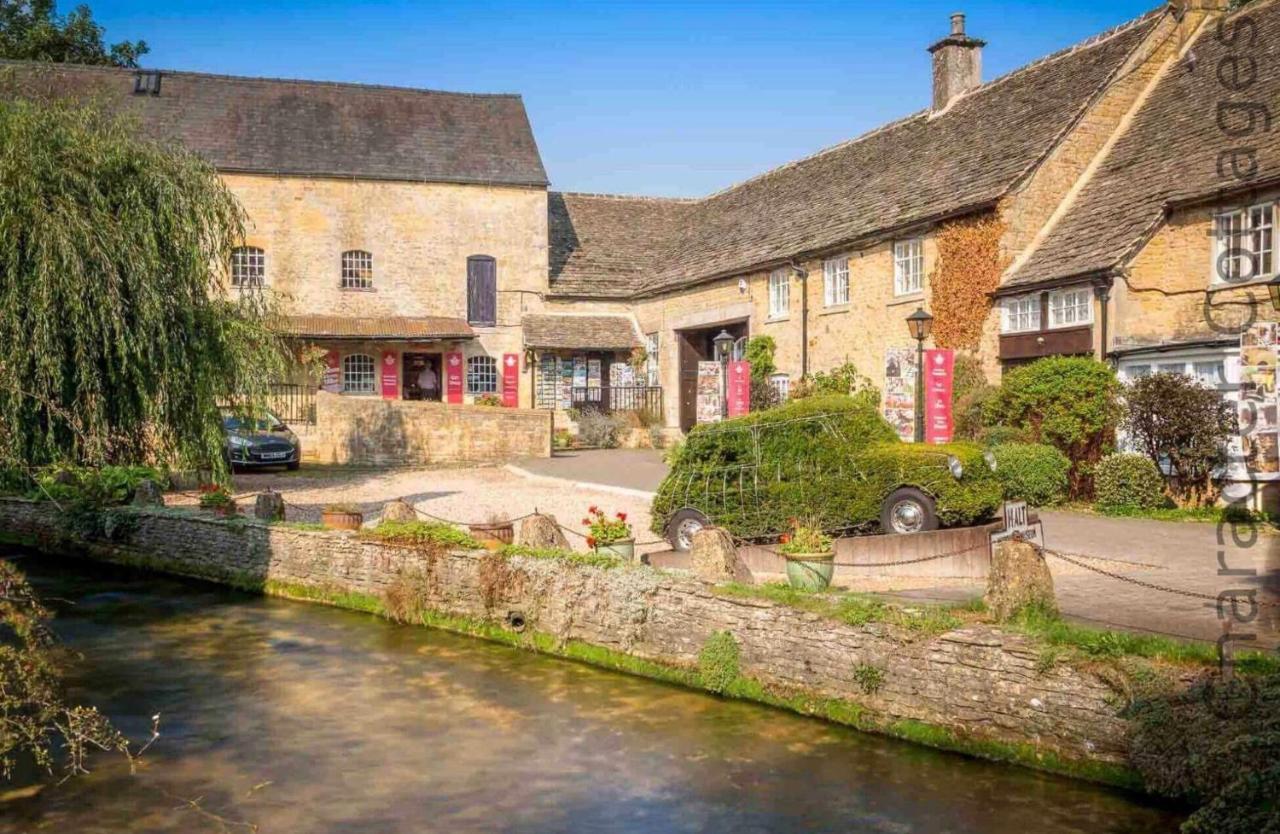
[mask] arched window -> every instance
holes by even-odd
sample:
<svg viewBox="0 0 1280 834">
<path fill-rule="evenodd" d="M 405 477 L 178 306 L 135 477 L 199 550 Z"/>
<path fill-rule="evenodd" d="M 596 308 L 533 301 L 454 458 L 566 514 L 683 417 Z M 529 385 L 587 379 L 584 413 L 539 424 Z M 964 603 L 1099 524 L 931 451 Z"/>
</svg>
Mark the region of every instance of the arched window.
<svg viewBox="0 0 1280 834">
<path fill-rule="evenodd" d="M 466 384 L 468 393 L 475 394 L 496 393 L 498 389 L 497 362 L 494 357 L 482 355 L 468 357 L 467 362 Z"/>
<path fill-rule="evenodd" d="M 484 326 L 493 326 L 497 325 L 496 302 L 497 287 L 496 282 L 496 262 L 494 258 L 486 255 L 478 255 L 467 258 L 467 307 L 469 324 Z"/>
<path fill-rule="evenodd" d="M 341 253 L 341 265 L 340 288 L 345 289 L 370 289 L 373 285 L 373 262 L 371 253 L 361 250 L 351 250 Z"/>
<path fill-rule="evenodd" d="M 361 354 L 351 354 L 344 357 L 342 361 L 343 389 L 344 393 L 361 394 L 372 394 L 375 390 L 375 365 L 372 356 Z"/>
<path fill-rule="evenodd" d="M 233 249 L 231 255 L 231 286 L 241 288 L 261 288 L 265 283 L 265 253 L 262 248 L 245 246 Z"/>
</svg>

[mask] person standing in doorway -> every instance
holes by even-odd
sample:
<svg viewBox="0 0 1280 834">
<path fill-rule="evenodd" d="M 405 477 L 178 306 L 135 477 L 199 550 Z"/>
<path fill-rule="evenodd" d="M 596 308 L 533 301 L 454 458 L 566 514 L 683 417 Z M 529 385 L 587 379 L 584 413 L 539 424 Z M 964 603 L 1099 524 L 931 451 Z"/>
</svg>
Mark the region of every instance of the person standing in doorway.
<svg viewBox="0 0 1280 834">
<path fill-rule="evenodd" d="M 437 373 L 433 367 L 433 363 L 428 360 L 417 376 L 417 385 L 419 389 L 419 394 L 421 399 L 434 401 L 439 399 L 438 388 L 439 381 Z"/>
</svg>

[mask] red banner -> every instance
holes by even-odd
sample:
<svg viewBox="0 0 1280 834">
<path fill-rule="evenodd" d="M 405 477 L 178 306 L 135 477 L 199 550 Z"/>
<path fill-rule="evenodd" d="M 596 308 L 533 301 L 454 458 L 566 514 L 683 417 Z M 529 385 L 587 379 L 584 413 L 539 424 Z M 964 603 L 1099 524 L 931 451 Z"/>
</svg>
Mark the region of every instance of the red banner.
<svg viewBox="0 0 1280 834">
<path fill-rule="evenodd" d="M 461 404 L 463 400 L 463 391 L 464 367 L 463 356 L 461 352 L 450 352 L 445 355 L 445 363 L 446 367 L 445 374 L 446 380 L 447 402 L 451 404 Z"/>
<path fill-rule="evenodd" d="M 381 393 L 383 399 L 397 399 L 399 395 L 399 385 L 398 358 L 396 353 L 390 350 L 382 352 L 381 373 Z"/>
<path fill-rule="evenodd" d="M 954 351 L 945 349 L 925 350 L 924 361 L 926 374 L 924 379 L 925 401 L 925 439 L 927 443 L 936 444 L 950 443 L 953 437 L 952 393 L 954 364 Z"/>
<path fill-rule="evenodd" d="M 513 408 L 518 407 L 519 376 L 519 354 L 506 353 L 503 359 L 502 395 L 504 407 Z"/>
<path fill-rule="evenodd" d="M 342 389 L 340 355 L 336 350 L 329 350 L 325 357 L 325 369 L 321 389 L 333 393 L 340 393 Z"/>
<path fill-rule="evenodd" d="M 748 414 L 750 410 L 750 363 L 742 360 L 728 362 L 727 369 L 727 415 L 731 418 Z"/>
</svg>

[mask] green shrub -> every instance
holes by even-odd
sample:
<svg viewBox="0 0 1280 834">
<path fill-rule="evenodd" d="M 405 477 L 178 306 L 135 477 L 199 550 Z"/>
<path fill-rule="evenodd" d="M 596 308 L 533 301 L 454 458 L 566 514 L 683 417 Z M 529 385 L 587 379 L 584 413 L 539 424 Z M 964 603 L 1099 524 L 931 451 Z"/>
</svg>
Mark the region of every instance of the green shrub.
<svg viewBox="0 0 1280 834">
<path fill-rule="evenodd" d="M 1016 443 L 1026 443 L 1031 442 L 1028 438 L 1028 432 L 1014 427 L 997 425 L 982 428 L 977 439 L 983 445 L 989 448 L 993 448 L 997 446 Z"/>
<path fill-rule="evenodd" d="M 382 541 L 390 543 L 435 549 L 458 549 L 477 550 L 482 548 L 481 543 L 464 531 L 445 523 L 416 521 L 402 522 L 383 521 L 375 527 L 361 529 L 358 533 L 359 537 Z"/>
<path fill-rule="evenodd" d="M 1165 504 L 1164 479 L 1154 463 L 1146 456 L 1134 453 L 1119 453 L 1105 456 L 1094 469 L 1095 499 L 1099 507 L 1109 509 L 1153 509 Z"/>
<path fill-rule="evenodd" d="M 168 478 L 161 470 L 147 466 L 110 465 L 97 468 L 81 467 L 65 465 L 54 465 L 40 469 L 35 476 L 35 487 L 29 491 L 30 497 L 38 499 L 51 498 L 55 500 L 82 500 L 98 505 L 124 504 L 131 499 L 139 484 L 146 480 L 153 480 L 163 488 L 168 484 Z"/>
<path fill-rule="evenodd" d="M 619 435 L 625 429 L 629 428 L 629 424 L 623 417 L 598 411 L 582 411 L 576 418 L 579 440 L 586 446 L 601 448 L 616 448 L 619 444 Z"/>
<path fill-rule="evenodd" d="M 698 663 L 700 680 L 704 687 L 713 693 L 723 693 L 736 681 L 740 674 L 740 653 L 738 643 L 731 633 L 724 631 L 716 631 L 708 638 L 699 655 Z"/>
<path fill-rule="evenodd" d="M 988 383 L 980 359 L 969 354 L 960 353 L 955 356 L 952 391 L 952 400 L 955 438 L 963 440 L 980 440 L 984 429 L 983 403 L 996 393 L 996 387 Z"/>
<path fill-rule="evenodd" d="M 1046 507 L 1061 503 L 1066 498 L 1069 484 L 1068 473 L 1072 463 L 1056 448 L 1044 444 L 1010 443 L 993 447 L 991 451 L 995 458 L 997 467 L 996 474 L 1004 488 L 1005 498 L 1013 500 L 1022 500 L 1033 506 Z"/>
<path fill-rule="evenodd" d="M 770 376 L 778 371 L 774 359 L 776 348 L 775 340 L 771 336 L 765 335 L 758 335 L 749 339 L 744 350 L 743 358 L 750 363 L 750 370 L 752 381 L 758 380 L 768 382 Z"/>
<path fill-rule="evenodd" d="M 1122 413 L 1119 399 L 1120 387 L 1110 366 L 1089 357 L 1049 357 L 1007 372 L 998 392 L 983 404 L 986 424 L 1006 426 L 1025 431 L 1029 442 L 1050 444 L 1065 454 L 1071 462 L 1070 493 L 1073 497 L 1089 497 L 1092 493 L 1092 468 L 1114 443 L 1114 432 Z"/>
<path fill-rule="evenodd" d="M 880 392 L 867 377 L 861 374 L 853 363 L 847 362 L 829 371 L 819 371 L 806 378 L 799 380 L 791 389 L 791 399 L 802 399 L 835 395 L 853 396 L 863 402 L 879 408 Z"/>
</svg>

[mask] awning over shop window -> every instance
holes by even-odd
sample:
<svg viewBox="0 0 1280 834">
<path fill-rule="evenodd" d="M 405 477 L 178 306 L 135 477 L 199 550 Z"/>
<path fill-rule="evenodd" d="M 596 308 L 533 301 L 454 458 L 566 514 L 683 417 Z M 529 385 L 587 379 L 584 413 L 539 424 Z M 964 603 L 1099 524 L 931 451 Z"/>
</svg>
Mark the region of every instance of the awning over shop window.
<svg viewBox="0 0 1280 834">
<path fill-rule="evenodd" d="M 446 317 L 351 317 L 319 315 L 285 316 L 284 331 L 286 335 L 318 339 L 385 340 L 423 341 L 428 340 L 458 340 L 475 338 L 475 333 L 464 320 Z"/>
<path fill-rule="evenodd" d="M 535 314 L 522 317 L 524 344 L 526 348 L 550 350 L 606 351 L 630 351 L 642 345 L 633 320 L 629 316 L 604 314 L 600 315 L 575 315 Z"/>
</svg>

